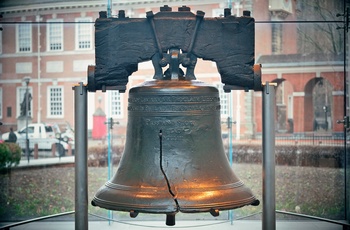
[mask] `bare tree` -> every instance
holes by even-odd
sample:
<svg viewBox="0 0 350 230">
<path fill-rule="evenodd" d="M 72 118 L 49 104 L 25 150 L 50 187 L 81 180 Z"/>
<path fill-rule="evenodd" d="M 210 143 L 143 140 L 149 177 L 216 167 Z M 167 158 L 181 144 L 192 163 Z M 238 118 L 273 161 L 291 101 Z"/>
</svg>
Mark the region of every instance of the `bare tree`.
<svg viewBox="0 0 350 230">
<path fill-rule="evenodd" d="M 343 52 L 343 30 L 338 30 L 337 27 L 342 25 L 341 23 L 337 23 L 340 19 L 336 17 L 336 13 L 343 13 L 343 0 L 296 0 L 296 11 L 298 21 L 311 21 L 314 23 L 298 23 L 298 31 L 299 37 L 298 44 L 299 52 L 306 53 L 339 54 Z"/>
</svg>

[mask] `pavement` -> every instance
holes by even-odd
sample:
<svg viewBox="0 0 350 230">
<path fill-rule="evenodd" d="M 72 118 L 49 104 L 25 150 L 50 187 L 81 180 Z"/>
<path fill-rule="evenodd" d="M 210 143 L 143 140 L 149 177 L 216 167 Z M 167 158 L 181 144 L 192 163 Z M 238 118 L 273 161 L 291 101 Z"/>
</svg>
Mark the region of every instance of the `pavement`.
<svg viewBox="0 0 350 230">
<path fill-rule="evenodd" d="M 31 158 L 29 160 L 25 157 L 21 157 L 23 158 L 21 159 L 19 165 L 15 166 L 18 168 L 34 167 L 45 166 L 53 165 L 68 164 L 74 164 L 75 160 L 75 157 L 73 156 L 66 156 L 62 157 L 51 157 L 35 159 Z"/>
<path fill-rule="evenodd" d="M 244 220 L 234 221 L 232 225 L 231 225 L 230 221 L 204 221 L 200 220 L 194 221 L 177 221 L 176 226 L 166 226 L 164 222 L 160 221 L 138 221 L 121 222 L 95 221 L 90 221 L 88 224 L 88 229 L 93 230 L 109 229 L 112 230 L 133 230 L 156 229 L 170 229 L 183 230 L 187 229 L 206 230 L 211 230 L 215 229 L 224 230 L 258 230 L 262 229 L 262 225 L 261 221 L 253 220 Z M 276 226 L 276 230 L 343 230 L 342 226 L 324 222 L 308 221 L 277 221 Z M 75 230 L 75 223 L 68 221 L 58 221 L 54 222 L 50 221 L 41 221 L 11 228 L 9 229 L 18 230 Z"/>
<path fill-rule="evenodd" d="M 27 156 L 23 155 L 20 161 L 19 165 L 15 166 L 20 168 L 33 167 L 47 166 L 61 164 L 70 164 L 75 162 L 75 160 L 74 156 L 64 156 L 60 157 L 56 156 L 54 158 L 51 151 L 39 151 L 38 154 L 38 159 L 34 159 L 33 155 L 32 154 L 29 158 L 29 162 Z M 105 141 L 101 140 L 95 140 L 89 139 L 88 142 L 88 147 L 95 146 L 106 145 Z"/>
</svg>

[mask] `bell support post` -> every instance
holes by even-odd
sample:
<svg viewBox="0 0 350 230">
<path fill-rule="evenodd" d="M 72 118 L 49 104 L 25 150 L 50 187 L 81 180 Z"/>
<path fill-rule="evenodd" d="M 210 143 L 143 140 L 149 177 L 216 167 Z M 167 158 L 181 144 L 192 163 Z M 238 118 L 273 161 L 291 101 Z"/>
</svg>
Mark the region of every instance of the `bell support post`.
<svg viewBox="0 0 350 230">
<path fill-rule="evenodd" d="M 81 83 L 73 87 L 74 93 L 74 98 L 75 106 L 74 110 L 75 122 L 75 230 L 88 230 L 88 186 L 87 163 L 87 87 Z"/>
<path fill-rule="evenodd" d="M 275 201 L 275 132 L 275 91 L 276 83 L 272 83 L 266 82 L 263 86 L 263 95 L 262 99 L 263 105 L 262 111 L 263 111 L 263 171 L 263 195 L 262 230 L 276 230 Z"/>
</svg>

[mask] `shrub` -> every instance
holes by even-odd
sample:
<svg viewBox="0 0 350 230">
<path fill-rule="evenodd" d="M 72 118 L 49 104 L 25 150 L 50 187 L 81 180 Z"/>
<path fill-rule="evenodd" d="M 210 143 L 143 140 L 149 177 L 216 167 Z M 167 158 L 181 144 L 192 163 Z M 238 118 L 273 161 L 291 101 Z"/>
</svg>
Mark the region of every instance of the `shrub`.
<svg viewBox="0 0 350 230">
<path fill-rule="evenodd" d="M 326 146 L 294 145 L 284 146 L 276 146 L 275 151 L 275 159 L 276 165 L 297 166 L 325 167 L 336 168 L 340 168 L 344 167 L 345 157 L 344 146 Z M 258 145 L 240 144 L 233 146 L 233 161 L 237 163 L 250 163 L 261 164 L 263 156 L 262 153 L 262 146 Z M 225 145 L 225 152 L 228 153 L 227 148 Z"/>
<path fill-rule="evenodd" d="M 19 164 L 21 157 L 21 149 L 16 143 L 12 143 L 4 142 L 5 143 L 0 143 L 0 169 L 9 168 L 13 166 L 17 166 Z"/>
<path fill-rule="evenodd" d="M 108 147 L 105 145 L 101 146 L 97 146 L 91 147 L 88 150 L 88 165 L 91 166 L 98 167 L 103 166 L 107 166 L 108 160 Z M 113 146 L 111 152 L 113 164 L 119 164 L 119 163 L 123 149 L 122 147 L 117 146 Z"/>
</svg>

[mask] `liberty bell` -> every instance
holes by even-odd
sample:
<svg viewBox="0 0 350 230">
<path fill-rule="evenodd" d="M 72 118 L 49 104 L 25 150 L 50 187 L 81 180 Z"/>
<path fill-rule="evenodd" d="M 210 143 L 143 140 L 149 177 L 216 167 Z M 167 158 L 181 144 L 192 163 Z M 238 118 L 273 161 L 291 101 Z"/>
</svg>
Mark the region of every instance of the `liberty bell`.
<svg viewBox="0 0 350 230">
<path fill-rule="evenodd" d="M 177 47 L 172 47 L 166 52 L 160 52 L 152 56 L 155 72 L 154 78 L 130 89 L 128 101 L 128 118 L 125 147 L 123 155 L 115 175 L 98 190 L 92 201 L 92 205 L 111 210 L 130 212 L 130 217 L 135 217 L 140 213 L 167 214 L 166 225 L 175 225 L 175 213 L 180 212 L 187 213 L 208 212 L 215 216 L 219 215 L 219 211 L 238 208 L 248 205 L 258 205 L 259 201 L 236 175 L 231 168 L 224 150 L 221 134 L 220 105 L 219 92 L 215 87 L 195 79 L 193 72 L 196 61 L 196 57 L 190 53 L 191 49 L 186 52 Z M 187 68 L 186 74 L 179 68 L 180 64 Z M 198 15 L 194 18 L 196 23 L 201 19 Z M 158 40 L 157 34 L 151 25 L 156 40 Z M 167 72 L 162 70 L 163 66 L 168 66 Z M 96 79 L 88 79 L 97 85 Z M 155 20 L 154 17 L 147 20 Z"/>
</svg>

